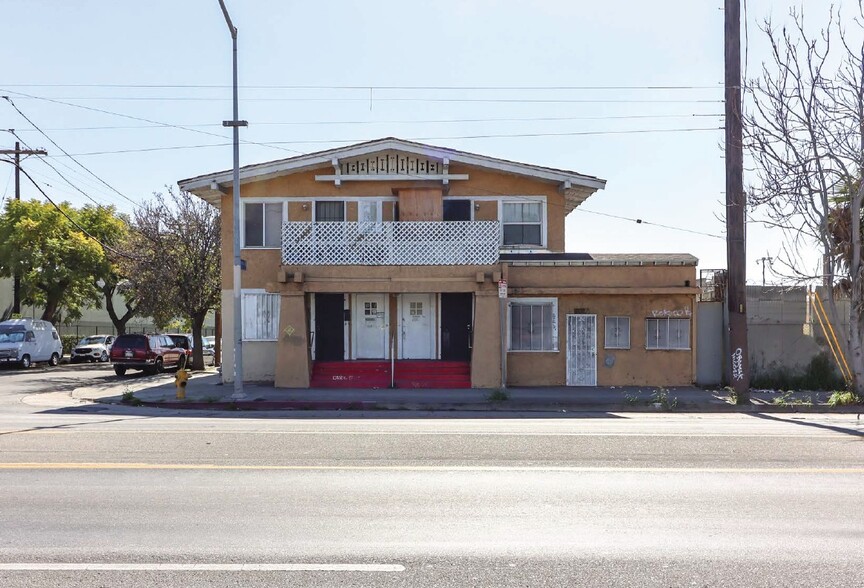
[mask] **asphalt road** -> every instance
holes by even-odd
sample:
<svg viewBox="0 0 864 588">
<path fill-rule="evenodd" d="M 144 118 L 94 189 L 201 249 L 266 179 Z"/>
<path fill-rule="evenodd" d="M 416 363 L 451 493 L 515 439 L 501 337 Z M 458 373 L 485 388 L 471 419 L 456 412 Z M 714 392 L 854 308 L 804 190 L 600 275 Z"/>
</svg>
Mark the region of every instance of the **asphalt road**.
<svg viewBox="0 0 864 588">
<path fill-rule="evenodd" d="M 478 414 L 325 414 L 195 414 L 119 407 L 25 408 L 0 405 L 0 586 L 468 586 L 864 586 L 864 570 L 857 557 L 864 545 L 864 515 L 858 507 L 864 473 L 863 424 L 853 415 L 631 414 L 477 418 Z M 19 394 L 2 386 L 0 398 Z"/>
</svg>

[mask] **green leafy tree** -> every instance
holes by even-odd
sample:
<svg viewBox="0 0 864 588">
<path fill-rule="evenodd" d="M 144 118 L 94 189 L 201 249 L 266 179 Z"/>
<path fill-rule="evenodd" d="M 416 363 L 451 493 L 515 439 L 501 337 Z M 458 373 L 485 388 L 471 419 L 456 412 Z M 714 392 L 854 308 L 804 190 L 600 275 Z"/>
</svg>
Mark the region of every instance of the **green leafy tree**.
<svg viewBox="0 0 864 588">
<path fill-rule="evenodd" d="M 130 221 L 128 216 L 117 213 L 114 207 L 87 207 L 81 209 L 79 224 L 105 246 L 103 259 L 99 266 L 94 268 L 93 275 L 94 284 L 101 293 L 104 300 L 106 310 L 118 334 L 125 334 L 127 322 L 138 313 L 137 293 L 124 273 L 122 259 L 137 254 L 130 246 Z M 117 308 L 114 299 L 118 293 L 122 296 L 125 308 Z"/>
<path fill-rule="evenodd" d="M 0 276 L 11 277 L 17 273 L 21 278 L 22 302 L 44 308 L 41 319 L 56 323 L 62 319 L 73 320 L 81 316 L 81 309 L 99 304 L 99 295 L 94 276 L 104 264 L 105 255 L 102 246 L 85 232 L 82 224 L 114 215 L 113 208 L 98 207 L 80 210 L 64 202 L 57 206 L 36 200 L 25 201 L 9 200 L 0 218 Z"/>
<path fill-rule="evenodd" d="M 123 273 L 133 282 L 140 311 L 153 319 L 158 326 L 165 327 L 177 318 L 188 318 L 191 323 L 194 346 L 192 369 L 203 369 L 202 332 L 206 314 L 220 305 L 220 217 L 217 209 L 185 192 L 177 193 L 169 189 L 167 195 L 156 194 L 153 200 L 135 210 L 129 248 L 137 253 L 122 260 Z"/>
</svg>

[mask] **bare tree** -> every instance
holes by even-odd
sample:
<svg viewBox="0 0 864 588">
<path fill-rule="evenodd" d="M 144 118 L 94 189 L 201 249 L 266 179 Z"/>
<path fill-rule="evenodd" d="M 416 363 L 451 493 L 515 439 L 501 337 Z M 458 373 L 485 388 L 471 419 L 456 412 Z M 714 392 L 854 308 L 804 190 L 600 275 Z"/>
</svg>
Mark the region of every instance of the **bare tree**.
<svg viewBox="0 0 864 588">
<path fill-rule="evenodd" d="M 132 242 L 135 255 L 128 256 L 124 273 L 134 284 L 136 299 L 140 313 L 153 317 L 157 325 L 165 325 L 175 318 L 188 318 L 191 323 L 194 347 L 192 369 L 204 369 L 202 330 L 207 313 L 220 305 L 220 217 L 217 209 L 185 192 L 176 193 L 169 188 L 167 197 L 156 193 L 154 200 L 138 208 L 134 215 Z"/>
<path fill-rule="evenodd" d="M 864 396 L 864 357 L 861 334 L 864 323 L 864 292 L 861 281 L 861 208 L 864 192 L 860 180 L 864 169 L 864 5 L 858 0 L 856 17 L 845 23 L 839 10 L 830 8 L 825 26 L 814 36 L 807 31 L 803 9 L 790 11 L 791 25 L 778 30 L 767 20 L 762 28 L 771 46 L 771 60 L 763 64 L 760 78 L 750 83 L 752 106 L 745 115 L 746 146 L 756 168 L 758 185 L 751 189 L 751 203 L 764 211 L 764 224 L 783 230 L 787 239 L 778 261 L 783 265 L 782 276 L 800 283 L 808 283 L 818 279 L 833 287 L 843 283 L 851 284 L 850 327 L 847 343 L 856 393 Z M 843 234 L 836 226 L 848 221 L 847 242 L 837 241 Z M 828 299 L 832 314 L 836 321 L 837 309 L 833 296 Z M 812 255 L 818 247 L 819 256 Z"/>
</svg>

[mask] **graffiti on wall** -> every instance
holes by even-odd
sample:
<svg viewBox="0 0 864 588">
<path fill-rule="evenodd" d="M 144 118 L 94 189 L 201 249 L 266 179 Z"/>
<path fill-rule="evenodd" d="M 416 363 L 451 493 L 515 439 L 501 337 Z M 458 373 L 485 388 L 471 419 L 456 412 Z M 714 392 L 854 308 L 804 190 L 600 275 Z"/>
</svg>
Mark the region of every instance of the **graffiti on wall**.
<svg viewBox="0 0 864 588">
<path fill-rule="evenodd" d="M 683 309 L 669 310 L 663 309 L 665 310 L 652 310 L 652 318 L 690 318 L 692 315 L 692 311 L 689 309 Z"/>
</svg>

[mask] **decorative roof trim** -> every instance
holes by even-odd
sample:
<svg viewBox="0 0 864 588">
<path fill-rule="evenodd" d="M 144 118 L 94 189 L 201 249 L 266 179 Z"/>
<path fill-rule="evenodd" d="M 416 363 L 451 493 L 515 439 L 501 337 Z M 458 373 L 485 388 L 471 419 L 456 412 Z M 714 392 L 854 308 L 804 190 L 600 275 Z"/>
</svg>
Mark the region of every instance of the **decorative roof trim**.
<svg viewBox="0 0 864 588">
<path fill-rule="evenodd" d="M 452 163 L 460 163 L 560 183 L 563 189 L 580 188 L 593 190 L 604 189 L 606 180 L 571 171 L 515 162 L 462 151 L 388 137 L 372 141 L 264 163 L 240 167 L 240 184 L 322 167 L 333 164 L 334 159 L 344 159 L 390 149 L 432 157 Z M 214 197 L 212 184 L 228 186 L 233 178 L 231 169 L 178 181 L 179 188 L 194 193 L 205 199 Z"/>
</svg>

